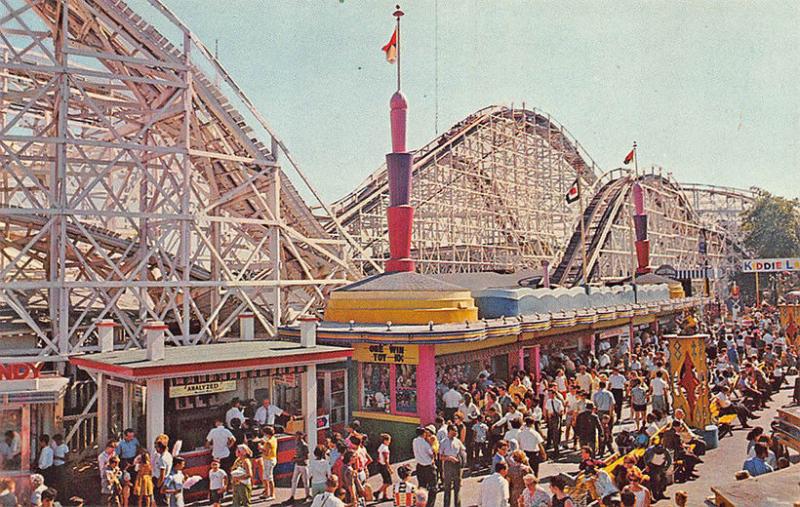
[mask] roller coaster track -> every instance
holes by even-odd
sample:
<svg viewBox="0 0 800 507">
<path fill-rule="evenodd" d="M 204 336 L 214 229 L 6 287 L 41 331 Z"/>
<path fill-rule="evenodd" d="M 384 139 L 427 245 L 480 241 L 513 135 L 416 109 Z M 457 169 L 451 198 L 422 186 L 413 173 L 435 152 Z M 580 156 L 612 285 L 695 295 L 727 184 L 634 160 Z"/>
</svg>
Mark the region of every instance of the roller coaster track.
<svg viewBox="0 0 800 507">
<path fill-rule="evenodd" d="M 618 274 L 630 273 L 633 267 L 631 259 L 632 245 L 630 218 L 631 189 L 634 181 L 639 181 L 651 196 L 647 202 L 650 221 L 660 226 L 650 228 L 652 240 L 651 259 L 658 258 L 670 262 L 669 254 L 675 258 L 671 262 L 686 267 L 696 267 L 705 262 L 698 252 L 697 245 L 701 232 L 707 236 L 712 249 L 710 256 L 716 258 L 715 267 L 720 267 L 734 258 L 746 255 L 740 239 L 731 229 L 724 227 L 716 217 L 725 215 L 729 211 L 717 209 L 704 210 L 705 216 L 694 208 L 691 196 L 699 193 L 721 195 L 741 201 L 742 208 L 754 199 L 757 192 L 709 185 L 681 185 L 659 169 L 654 168 L 637 177 L 625 169 L 616 169 L 600 176 L 591 191 L 593 195 L 583 214 L 586 246 L 586 273 L 590 283 L 614 278 L 615 273 L 601 273 L 601 259 L 610 264 L 609 259 L 616 257 L 617 265 L 627 265 L 625 270 L 617 270 Z M 581 246 L 581 230 L 578 222 L 562 258 L 551 276 L 551 282 L 556 285 L 573 286 L 583 282 L 583 252 Z M 615 247 L 609 245 L 611 235 L 625 236 Z"/>
<path fill-rule="evenodd" d="M 583 220 L 584 227 L 583 234 L 579 223 L 571 238 L 560 262 L 552 274 L 551 282 L 557 285 L 572 286 L 583 279 L 583 249 L 581 245 L 582 235 L 585 235 L 586 247 L 587 276 L 590 278 L 598 256 L 598 246 L 602 245 L 610 230 L 609 226 L 617 217 L 622 206 L 626 193 L 626 188 L 629 183 L 629 177 L 622 177 L 610 181 L 602 186 L 592 197 L 582 216 L 579 220 Z"/>
<path fill-rule="evenodd" d="M 586 185 L 592 185 L 596 178 L 594 162 L 565 128 L 541 111 L 491 106 L 477 111 L 414 153 L 414 193 L 411 200 L 417 209 L 413 248 L 421 270 L 429 273 L 463 271 L 531 269 L 541 261 L 557 255 L 567 237 L 565 224 L 573 222 L 575 210 L 565 205 L 563 195 L 577 175 L 581 174 Z M 332 205 L 335 216 L 354 236 L 362 235 L 361 244 L 378 260 L 386 254 L 386 225 L 383 219 L 388 191 L 387 171 L 384 164 L 350 193 Z M 332 223 L 326 229 L 335 234 Z"/>
</svg>

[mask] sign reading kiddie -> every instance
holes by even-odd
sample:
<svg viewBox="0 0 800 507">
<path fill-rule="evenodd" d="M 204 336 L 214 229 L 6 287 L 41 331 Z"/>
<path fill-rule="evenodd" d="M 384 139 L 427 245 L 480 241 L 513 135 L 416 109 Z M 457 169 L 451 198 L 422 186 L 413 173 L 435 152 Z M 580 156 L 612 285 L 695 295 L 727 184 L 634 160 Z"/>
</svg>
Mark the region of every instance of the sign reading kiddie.
<svg viewBox="0 0 800 507">
<path fill-rule="evenodd" d="M 777 258 L 773 259 L 751 259 L 742 261 L 742 271 L 746 273 L 761 272 L 800 271 L 800 258 Z"/>
</svg>

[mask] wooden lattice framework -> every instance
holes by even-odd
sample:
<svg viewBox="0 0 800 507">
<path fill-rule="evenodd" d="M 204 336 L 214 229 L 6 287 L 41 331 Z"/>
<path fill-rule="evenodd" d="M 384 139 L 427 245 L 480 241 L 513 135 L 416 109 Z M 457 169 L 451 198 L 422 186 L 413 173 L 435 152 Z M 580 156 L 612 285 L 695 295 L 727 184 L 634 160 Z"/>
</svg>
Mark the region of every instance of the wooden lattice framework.
<svg viewBox="0 0 800 507">
<path fill-rule="evenodd" d="M 337 237 L 325 230 L 299 193 L 316 199 L 321 210 L 327 210 L 276 134 L 206 47 L 158 0 L 143 1 L 138 13 L 119 0 L 2 0 L 0 7 L 0 239 L 0 333 L 24 338 L 25 347 L 5 347 L 0 360 L 62 360 L 70 354 L 92 349 L 97 320 L 108 317 L 121 325 L 117 335 L 122 346 L 140 345 L 143 324 L 150 319 L 169 323 L 169 339 L 178 345 L 211 341 L 229 332 L 242 312 L 252 313 L 266 333 L 307 309 L 321 304 L 327 289 L 360 276 L 348 259 L 348 251 L 361 251 L 330 215 L 326 220 Z"/>
<path fill-rule="evenodd" d="M 559 258 L 576 222 L 580 206 L 565 203 L 565 194 L 580 172 L 586 188 L 595 181 L 595 164 L 566 130 L 546 114 L 532 110 L 491 106 L 476 112 L 416 152 L 414 157 L 412 204 L 416 206 L 412 250 L 419 271 L 426 273 L 442 273 L 539 269 L 542 260 L 553 261 Z M 370 259 L 381 260 L 388 257 L 386 210 L 389 203 L 385 164 L 352 192 L 334 204 L 334 212 L 348 232 L 360 242 Z"/>
</svg>

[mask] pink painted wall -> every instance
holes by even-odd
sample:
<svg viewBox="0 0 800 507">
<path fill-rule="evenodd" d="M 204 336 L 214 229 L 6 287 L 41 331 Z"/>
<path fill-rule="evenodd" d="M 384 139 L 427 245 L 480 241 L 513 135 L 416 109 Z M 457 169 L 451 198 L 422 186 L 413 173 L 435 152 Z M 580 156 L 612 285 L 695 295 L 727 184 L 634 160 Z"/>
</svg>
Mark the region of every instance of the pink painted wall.
<svg viewBox="0 0 800 507">
<path fill-rule="evenodd" d="M 417 378 L 418 398 L 417 402 L 418 414 L 423 425 L 434 422 L 436 415 L 436 403 L 435 392 L 436 380 L 435 357 L 435 349 L 434 345 L 419 345 L 419 363 L 417 367 Z"/>
</svg>

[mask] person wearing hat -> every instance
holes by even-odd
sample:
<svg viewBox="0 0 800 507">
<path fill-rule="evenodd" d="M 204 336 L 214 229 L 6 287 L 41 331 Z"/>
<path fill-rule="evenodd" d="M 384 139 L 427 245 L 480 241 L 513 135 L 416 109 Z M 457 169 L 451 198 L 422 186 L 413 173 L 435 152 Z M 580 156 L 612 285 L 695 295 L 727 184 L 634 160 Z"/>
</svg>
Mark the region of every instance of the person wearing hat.
<svg viewBox="0 0 800 507">
<path fill-rule="evenodd" d="M 435 461 L 434 463 L 435 453 L 431 442 L 435 440 L 436 428 L 431 424 L 417 429 L 417 435 L 412 442 L 412 448 L 415 461 L 417 465 L 416 470 L 418 483 L 420 487 L 424 487 L 434 493 L 436 486 Z"/>
<path fill-rule="evenodd" d="M 293 503 L 295 499 L 295 495 L 297 486 L 297 480 L 301 478 L 306 500 L 310 497 L 309 486 L 308 461 L 309 459 L 309 447 L 305 440 L 305 434 L 301 431 L 297 431 L 295 435 L 296 437 L 296 442 L 294 462 L 294 469 L 291 481 L 291 494 L 288 502 Z"/>
</svg>

